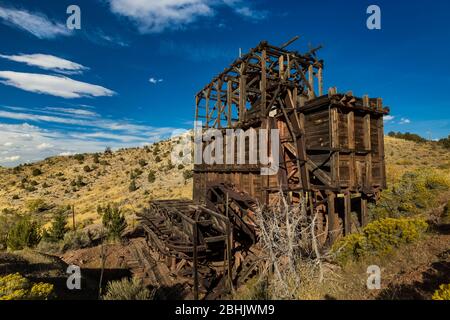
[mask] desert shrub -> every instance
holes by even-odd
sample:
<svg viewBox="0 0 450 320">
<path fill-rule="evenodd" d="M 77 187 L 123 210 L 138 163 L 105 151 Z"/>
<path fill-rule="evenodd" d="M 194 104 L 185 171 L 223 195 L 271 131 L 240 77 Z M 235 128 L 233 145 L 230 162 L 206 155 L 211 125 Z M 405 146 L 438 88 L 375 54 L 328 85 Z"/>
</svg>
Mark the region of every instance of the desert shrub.
<svg viewBox="0 0 450 320">
<path fill-rule="evenodd" d="M 44 239 L 49 241 L 52 242 L 57 242 L 64 239 L 65 234 L 67 233 L 68 229 L 66 226 L 67 222 L 67 212 L 64 208 L 60 208 L 53 213 L 53 217 L 51 226 L 49 230 L 45 234 Z"/>
<path fill-rule="evenodd" d="M 130 183 L 129 188 L 129 192 L 133 192 L 137 190 L 139 188 L 137 188 L 135 180 L 133 179 Z"/>
<path fill-rule="evenodd" d="M 30 213 L 37 213 L 46 211 L 50 209 L 50 207 L 43 199 L 39 198 L 35 199 L 33 199 L 26 202 L 26 207 Z"/>
<path fill-rule="evenodd" d="M 184 165 L 180 164 L 179 164 L 177 168 L 179 169 L 177 170 L 183 170 L 184 169 Z"/>
<path fill-rule="evenodd" d="M 88 232 L 78 231 L 70 231 L 66 233 L 62 242 L 61 250 L 63 251 L 80 249 L 88 247 L 92 244 L 92 240 L 90 235 Z"/>
<path fill-rule="evenodd" d="M 383 255 L 389 253 L 395 248 L 407 243 L 413 242 L 420 238 L 424 233 L 428 226 L 424 219 L 413 219 L 401 218 L 397 219 L 391 218 L 385 218 L 370 223 L 363 229 L 361 233 L 357 233 L 351 234 L 339 240 L 333 245 L 332 250 L 335 255 L 338 262 L 345 263 L 352 260 L 356 260 L 363 256 L 372 255 Z"/>
<path fill-rule="evenodd" d="M 155 157 L 155 162 L 158 163 L 162 161 L 161 157 L 158 155 Z"/>
<path fill-rule="evenodd" d="M 133 169 L 130 174 L 130 179 L 132 180 L 137 178 L 142 175 L 143 171 L 138 168 L 134 169 Z"/>
<path fill-rule="evenodd" d="M 439 144 L 441 145 L 445 148 L 450 149 L 450 135 L 446 138 L 444 138 L 439 140 Z"/>
<path fill-rule="evenodd" d="M 191 179 L 193 176 L 193 171 L 191 170 L 185 170 L 183 173 L 183 178 L 186 180 Z"/>
<path fill-rule="evenodd" d="M 7 248 L 7 244 L 8 234 L 12 226 L 17 221 L 19 217 L 14 213 L 8 213 L 10 212 L 4 210 L 0 216 L 0 250 L 6 250 Z"/>
<path fill-rule="evenodd" d="M 139 279 L 135 278 L 131 279 L 124 278 L 124 279 L 117 281 L 112 281 L 108 282 L 106 290 L 106 294 L 103 296 L 103 300 L 149 300 L 153 298 L 154 294 L 147 289 L 142 283 Z"/>
<path fill-rule="evenodd" d="M 450 189 L 450 177 L 434 169 L 422 169 L 416 171 L 406 172 L 400 179 L 381 194 L 381 199 L 376 206 L 370 206 L 370 214 L 372 220 L 388 217 L 399 217 L 416 214 L 421 212 L 425 209 L 430 208 L 436 205 L 436 198 L 440 191 L 445 191 Z"/>
<path fill-rule="evenodd" d="M 92 170 L 89 165 L 85 165 L 83 168 L 84 172 L 88 173 L 92 171 Z"/>
<path fill-rule="evenodd" d="M 53 295 L 54 288 L 52 284 L 46 283 L 32 283 L 27 279 L 20 275 L 19 273 L 15 273 L 0 277 L 0 300 L 45 300 L 51 298 Z"/>
<path fill-rule="evenodd" d="M 148 175 L 148 182 L 151 183 L 155 182 L 156 178 L 156 172 L 153 170 L 151 170 Z"/>
<path fill-rule="evenodd" d="M 432 297 L 432 300 L 450 300 L 450 284 L 442 284 L 444 285 L 440 285 L 439 289 L 435 291 Z"/>
<path fill-rule="evenodd" d="M 85 159 L 84 155 L 82 154 L 77 154 L 73 156 L 75 160 L 80 161 L 78 162 L 83 163 Z"/>
<path fill-rule="evenodd" d="M 99 156 L 97 153 L 93 155 L 93 163 L 98 164 L 99 164 L 100 160 L 99 162 Z"/>
<path fill-rule="evenodd" d="M 38 168 L 36 168 L 32 170 L 32 175 L 36 177 L 37 176 L 41 175 L 42 173 L 42 171 Z"/>
<path fill-rule="evenodd" d="M 40 229 L 37 222 L 33 221 L 27 216 L 21 217 L 13 224 L 8 232 L 7 241 L 6 241 L 8 249 L 15 250 L 20 250 L 26 247 L 34 247 L 40 242 L 41 238 L 41 234 Z"/>
<path fill-rule="evenodd" d="M 112 150 L 111 147 L 107 146 L 105 149 L 104 153 L 108 155 L 111 155 L 112 154 Z"/>
<path fill-rule="evenodd" d="M 140 159 L 139 161 L 139 165 L 142 167 L 144 167 L 148 164 L 147 163 L 144 159 Z"/>
<path fill-rule="evenodd" d="M 76 180 L 72 180 L 71 182 L 71 186 L 75 187 L 79 187 L 80 188 L 86 186 L 86 184 L 83 180 L 83 177 L 82 176 L 78 176 Z"/>
<path fill-rule="evenodd" d="M 121 239 L 123 233 L 127 227 L 127 223 L 123 214 L 120 209 L 117 205 L 111 205 L 109 204 L 105 207 L 100 207 L 96 210 L 102 215 L 102 224 L 106 229 L 108 238 L 112 240 L 117 240 Z"/>
<path fill-rule="evenodd" d="M 15 200 L 16 200 L 20 199 L 19 195 L 15 194 L 16 195 L 13 195 L 12 199 Z"/>
</svg>

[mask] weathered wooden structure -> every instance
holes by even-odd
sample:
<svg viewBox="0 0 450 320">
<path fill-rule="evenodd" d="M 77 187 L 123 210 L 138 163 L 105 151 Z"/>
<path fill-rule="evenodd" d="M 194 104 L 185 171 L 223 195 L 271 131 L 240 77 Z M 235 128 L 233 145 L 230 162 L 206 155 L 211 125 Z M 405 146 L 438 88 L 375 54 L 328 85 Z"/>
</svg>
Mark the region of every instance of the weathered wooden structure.
<svg viewBox="0 0 450 320">
<path fill-rule="evenodd" d="M 279 168 L 271 175 L 261 175 L 262 164 L 248 162 L 240 163 L 197 163 L 194 167 L 194 198 L 192 202 L 154 202 L 150 210 L 142 214 L 142 221 L 150 241 L 162 255 L 170 257 L 172 270 L 179 270 L 188 265 L 193 271 L 194 296 L 198 297 L 198 265 L 211 267 L 217 261 L 222 261 L 223 273 L 216 268 L 215 272 L 224 275 L 222 283 L 231 286 L 240 278 L 244 279 L 254 272 L 256 243 L 258 239 L 253 216 L 258 206 L 270 206 L 281 192 L 294 204 L 307 197 L 310 210 L 319 216 L 318 231 L 322 246 L 333 242 L 336 238 L 368 223 L 367 203 L 376 200 L 380 192 L 386 185 L 384 155 L 383 118 L 389 111 L 380 98 L 356 97 L 350 92 L 339 94 L 335 88 L 323 91 L 323 61 L 318 59 L 316 53 L 319 48 L 303 53 L 286 50 L 291 41 L 279 47 L 263 42 L 235 61 L 196 94 L 195 120 L 202 123 L 202 130 L 212 129 L 226 136 L 228 129 L 240 129 L 244 131 L 266 129 L 269 137 L 272 130 L 278 130 L 277 152 L 269 145 L 270 157 L 278 156 Z M 244 153 L 244 160 L 250 160 L 253 147 L 250 139 L 244 139 L 241 149 L 223 149 L 223 158 L 236 158 L 239 152 Z M 271 144 L 270 140 L 263 140 L 259 143 Z M 202 149 L 211 141 L 201 143 Z"/>
</svg>

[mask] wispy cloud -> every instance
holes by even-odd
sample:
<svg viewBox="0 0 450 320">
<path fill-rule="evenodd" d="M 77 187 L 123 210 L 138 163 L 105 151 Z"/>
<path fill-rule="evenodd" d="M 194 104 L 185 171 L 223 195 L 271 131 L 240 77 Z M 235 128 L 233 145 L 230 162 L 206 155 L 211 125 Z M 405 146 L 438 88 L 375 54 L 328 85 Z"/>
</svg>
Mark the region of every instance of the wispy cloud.
<svg viewBox="0 0 450 320">
<path fill-rule="evenodd" d="M 150 83 L 155 84 L 162 82 L 163 82 L 163 79 L 159 79 L 157 78 L 151 77 L 149 80 Z"/>
<path fill-rule="evenodd" d="M 383 118 L 384 121 L 388 122 L 394 120 L 395 116 L 389 115 L 385 115 Z"/>
<path fill-rule="evenodd" d="M 258 20 L 264 19 L 267 15 L 266 12 L 254 10 L 249 5 L 245 5 L 243 0 L 217 0 L 213 1 L 207 0 L 160 0 L 156 1 L 134 0 L 108 0 L 112 12 L 130 19 L 135 23 L 141 33 L 158 33 L 167 30 L 175 30 L 183 28 L 203 17 L 210 17 L 216 15 L 216 8 L 221 7 L 230 7 L 238 14 L 247 18 Z"/>
<path fill-rule="evenodd" d="M 74 115 L 84 117 L 95 117 L 99 116 L 96 112 L 88 110 L 82 109 L 69 108 L 53 107 L 45 107 L 44 109 L 45 111 L 49 111 L 57 114 L 66 115 Z"/>
<path fill-rule="evenodd" d="M 104 87 L 75 80 L 67 77 L 42 74 L 15 72 L 13 71 L 0 71 L 0 78 L 0 82 L 6 85 L 12 86 L 27 91 L 43 94 L 47 94 L 60 97 L 67 98 L 93 97 L 106 96 L 111 96 L 115 94 L 115 92 Z"/>
<path fill-rule="evenodd" d="M 89 68 L 77 63 L 61 58 L 52 55 L 44 54 L 31 54 L 9 55 L 4 55 L 0 54 L 0 57 L 6 59 L 17 62 L 26 64 L 30 66 L 35 66 L 47 70 L 68 74 L 77 74 L 81 73 Z"/>
<path fill-rule="evenodd" d="M 399 122 L 399 124 L 408 124 L 412 122 L 407 118 L 401 118 Z"/>
<path fill-rule="evenodd" d="M 61 36 L 69 36 L 71 33 L 65 24 L 51 20 L 45 15 L 41 13 L 33 13 L 22 9 L 8 8 L 0 5 L 0 20 L 5 24 L 28 32 L 41 39 L 52 39 Z"/>
</svg>

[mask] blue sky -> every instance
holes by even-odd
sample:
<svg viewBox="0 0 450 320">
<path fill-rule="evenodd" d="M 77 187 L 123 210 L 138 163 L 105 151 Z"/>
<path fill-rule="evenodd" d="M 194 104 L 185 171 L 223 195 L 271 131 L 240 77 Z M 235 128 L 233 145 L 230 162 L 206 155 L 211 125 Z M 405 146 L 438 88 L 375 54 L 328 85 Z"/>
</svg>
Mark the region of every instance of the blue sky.
<svg viewBox="0 0 450 320">
<path fill-rule="evenodd" d="M 194 94 L 237 57 L 240 47 L 245 52 L 264 39 L 278 45 L 299 34 L 301 38 L 290 47 L 303 52 L 322 43 L 324 47 L 318 54 L 325 62 L 325 87 L 336 86 L 340 92 L 351 90 L 357 95 L 368 94 L 372 97 L 383 97 L 385 104 L 391 107 L 391 116 L 385 120 L 386 130 L 415 132 L 427 137 L 440 138 L 450 134 L 449 96 L 450 78 L 450 35 L 448 23 L 450 3 L 442 0 L 428 1 L 340 1 L 325 0 L 321 1 L 167 0 L 114 0 L 0 1 L 0 36 L 2 43 L 0 50 L 0 166 L 12 166 L 23 162 L 39 160 L 52 155 L 100 151 L 109 146 L 114 148 L 143 145 L 168 136 L 176 128 L 189 128 L 194 114 Z M 382 30 L 366 29 L 366 8 L 374 3 L 381 8 Z M 67 30 L 67 6 L 77 4 L 81 10 L 81 30 Z"/>
</svg>

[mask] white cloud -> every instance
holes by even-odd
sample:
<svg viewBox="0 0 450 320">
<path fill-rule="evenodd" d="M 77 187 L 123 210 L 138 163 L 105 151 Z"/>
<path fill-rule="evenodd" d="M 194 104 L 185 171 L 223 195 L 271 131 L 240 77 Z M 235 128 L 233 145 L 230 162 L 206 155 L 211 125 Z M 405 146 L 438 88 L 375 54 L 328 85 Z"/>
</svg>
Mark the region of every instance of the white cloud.
<svg viewBox="0 0 450 320">
<path fill-rule="evenodd" d="M 160 0 L 156 1 L 140 0 L 108 0 L 110 4 L 111 12 L 127 17 L 136 23 L 138 28 L 141 33 L 157 33 L 166 30 L 180 29 L 194 22 L 201 17 L 208 17 L 216 15 L 215 7 L 225 6 L 229 6 L 238 14 L 248 18 L 257 19 L 262 19 L 266 17 L 266 13 L 253 10 L 248 6 L 242 5 L 242 0 L 217 0 L 213 1 L 207 0 Z"/>
<path fill-rule="evenodd" d="M 170 136 L 175 128 L 158 128 L 147 126 L 145 132 L 141 131 L 137 132 L 122 130 L 124 131 L 113 131 L 105 130 L 101 131 L 87 132 L 88 128 L 79 128 L 85 132 L 73 131 L 69 128 L 61 129 L 44 129 L 27 123 L 17 124 L 6 124 L 0 122 L 0 155 L 0 165 L 14 166 L 20 163 L 35 161 L 44 159 L 51 156 L 59 155 L 64 156 L 78 153 L 93 152 L 101 152 L 108 146 L 114 149 L 130 147 L 134 147 L 151 143 Z M 11 145 L 5 146 L 5 142 L 11 142 Z"/>
<path fill-rule="evenodd" d="M 409 119 L 405 118 L 401 118 L 399 124 L 410 124 L 411 122 Z"/>
<path fill-rule="evenodd" d="M 14 162 L 20 159 L 22 157 L 18 156 L 9 156 L 11 157 L 6 157 L 0 158 L 0 163 L 7 163 Z"/>
<path fill-rule="evenodd" d="M 19 88 L 23 90 L 32 92 L 52 95 L 65 98 L 95 97 L 102 96 L 111 96 L 115 94 L 115 92 L 104 87 L 83 82 L 77 81 L 67 77 L 41 74 L 16 72 L 12 71 L 0 71 L 0 79 L 5 79 L 1 83 Z"/>
<path fill-rule="evenodd" d="M 53 112 L 53 110 L 56 114 L 63 115 L 68 115 L 66 114 L 73 115 L 83 117 L 95 117 L 99 116 L 97 113 L 89 110 L 81 109 L 70 108 L 52 107 L 45 107 L 44 110 Z"/>
<path fill-rule="evenodd" d="M 151 77 L 149 80 L 150 83 L 155 84 L 162 82 L 163 82 L 163 79 L 159 79 Z"/>
<path fill-rule="evenodd" d="M 245 17 L 255 20 L 261 20 L 266 18 L 267 14 L 267 12 L 263 11 L 259 11 L 253 10 L 249 7 L 245 6 L 244 7 L 240 7 L 235 9 L 235 12 Z"/>
<path fill-rule="evenodd" d="M 54 146 L 48 143 L 42 143 L 38 145 L 37 148 L 37 149 L 41 150 L 48 149 L 53 147 Z"/>
<path fill-rule="evenodd" d="M 52 55 L 42 54 L 31 54 L 9 55 L 1 55 L 0 53 L 0 57 L 6 59 L 17 62 L 24 63 L 30 66 L 35 66 L 44 69 L 68 74 L 81 73 L 89 68 L 80 64 L 61 58 Z"/>
<path fill-rule="evenodd" d="M 6 142 L 3 144 L 5 147 L 9 147 L 13 145 L 13 143 L 11 142 Z"/>
<path fill-rule="evenodd" d="M 383 117 L 384 121 L 389 122 L 387 121 L 391 121 L 396 117 L 391 115 L 386 115 L 384 116 Z"/>
<path fill-rule="evenodd" d="M 0 19 L 3 23 L 28 32 L 41 39 L 52 39 L 61 36 L 67 36 L 72 34 L 65 24 L 52 21 L 42 13 L 32 13 L 25 10 L 4 7 L 0 6 Z"/>
</svg>

